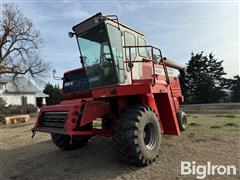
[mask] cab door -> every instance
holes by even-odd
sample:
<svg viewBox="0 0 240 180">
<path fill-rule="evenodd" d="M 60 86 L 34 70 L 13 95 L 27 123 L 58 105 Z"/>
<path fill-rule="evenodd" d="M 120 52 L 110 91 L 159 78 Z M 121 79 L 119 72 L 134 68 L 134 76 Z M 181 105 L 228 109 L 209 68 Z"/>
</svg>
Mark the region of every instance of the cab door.
<svg viewBox="0 0 240 180">
<path fill-rule="evenodd" d="M 110 42 L 111 51 L 113 55 L 115 65 L 117 74 L 118 75 L 119 83 L 124 83 L 125 79 L 124 69 L 123 54 L 122 43 L 121 30 L 117 27 L 107 23 L 107 28 L 109 36 Z"/>
</svg>

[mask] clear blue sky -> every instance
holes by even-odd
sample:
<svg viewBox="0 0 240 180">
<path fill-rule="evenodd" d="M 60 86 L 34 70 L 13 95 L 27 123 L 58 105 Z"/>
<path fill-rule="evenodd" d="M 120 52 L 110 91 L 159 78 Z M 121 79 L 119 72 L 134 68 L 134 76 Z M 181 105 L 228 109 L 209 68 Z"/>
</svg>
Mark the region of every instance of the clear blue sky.
<svg viewBox="0 0 240 180">
<path fill-rule="evenodd" d="M 150 2 L 144 1 L 113 1 L 109 2 L 105 1 L 48 1 L 41 1 L 43 2 L 18 0 L 14 1 L 23 11 L 26 16 L 33 20 L 35 27 L 40 30 L 43 38 L 44 46 L 41 51 L 41 55 L 44 60 L 51 63 L 53 67 L 61 74 L 67 70 L 76 68 L 80 66 L 79 59 L 79 53 L 75 39 L 69 39 L 67 32 L 71 30 L 72 26 L 99 12 L 106 14 L 117 14 L 121 22 L 142 32 L 147 36 L 147 43 L 161 48 L 164 55 L 181 63 L 186 63 L 190 58 L 191 52 L 197 53 L 203 51 L 206 53 L 214 52 L 216 58 L 224 60 L 223 66 L 229 77 L 240 73 L 239 52 L 239 2 L 224 2 L 182 1 L 166 2 L 154 1 Z M 49 78 L 49 82 L 56 82 Z M 3 0 L 4 3 L 9 1 Z"/>
</svg>

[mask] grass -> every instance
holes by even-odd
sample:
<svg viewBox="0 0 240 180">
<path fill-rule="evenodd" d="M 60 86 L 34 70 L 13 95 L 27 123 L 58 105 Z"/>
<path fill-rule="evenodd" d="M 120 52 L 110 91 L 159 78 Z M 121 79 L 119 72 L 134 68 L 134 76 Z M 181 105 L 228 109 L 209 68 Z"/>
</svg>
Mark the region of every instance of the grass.
<svg viewBox="0 0 240 180">
<path fill-rule="evenodd" d="M 237 127 L 239 126 L 235 123 L 230 122 L 223 125 L 233 127 Z"/>
<path fill-rule="evenodd" d="M 205 132 L 211 129 L 211 133 L 213 131 L 219 132 L 217 131 L 230 132 L 228 133 L 232 132 L 237 133 L 235 132 L 240 132 L 240 118 L 238 114 L 210 114 L 204 113 L 206 114 L 192 114 L 189 116 L 188 117 L 188 125 L 191 130 L 192 127 L 193 131 L 196 131 Z"/>
<path fill-rule="evenodd" d="M 221 126 L 217 125 L 213 125 L 211 126 L 210 127 L 210 128 L 215 129 L 221 129 Z"/>
<path fill-rule="evenodd" d="M 197 123 L 192 122 L 192 123 L 189 124 L 189 126 L 196 127 L 198 127 L 202 125 Z"/>
<path fill-rule="evenodd" d="M 220 117 L 233 118 L 237 118 L 237 116 L 229 114 L 227 115 L 217 115 L 214 117 Z"/>
<path fill-rule="evenodd" d="M 210 128 L 215 129 L 221 129 L 225 131 L 238 132 L 239 132 L 240 128 L 239 127 L 236 123 L 228 122 L 230 123 L 226 123 L 221 126 L 219 125 L 214 125 L 210 126 Z"/>
<path fill-rule="evenodd" d="M 225 115 L 225 117 L 230 118 L 238 118 L 234 115 Z"/>
<path fill-rule="evenodd" d="M 225 131 L 230 132 L 234 132 L 239 133 L 240 132 L 240 128 L 238 127 L 223 127 L 225 128 L 221 128 Z"/>
</svg>

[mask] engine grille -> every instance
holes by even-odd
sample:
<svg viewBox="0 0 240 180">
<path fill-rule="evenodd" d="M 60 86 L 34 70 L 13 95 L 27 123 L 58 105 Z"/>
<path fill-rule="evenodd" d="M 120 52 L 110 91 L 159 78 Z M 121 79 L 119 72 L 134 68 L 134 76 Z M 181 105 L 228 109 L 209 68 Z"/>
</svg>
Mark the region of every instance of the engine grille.
<svg viewBox="0 0 240 180">
<path fill-rule="evenodd" d="M 40 117 L 39 120 L 39 122 L 40 126 L 45 127 L 62 128 L 64 128 L 65 123 L 67 118 L 68 112 L 62 111 L 61 112 L 57 111 L 55 112 L 43 112 Z"/>
</svg>

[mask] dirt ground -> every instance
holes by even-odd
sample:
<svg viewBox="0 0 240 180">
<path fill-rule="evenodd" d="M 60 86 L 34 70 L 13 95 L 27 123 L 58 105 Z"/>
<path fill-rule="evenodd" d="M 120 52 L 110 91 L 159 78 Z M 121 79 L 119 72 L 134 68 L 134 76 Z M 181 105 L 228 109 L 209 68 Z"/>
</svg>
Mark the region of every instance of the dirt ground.
<svg viewBox="0 0 240 180">
<path fill-rule="evenodd" d="M 238 175 L 232 176 L 207 176 L 207 179 L 240 179 L 239 173 L 240 165 L 240 134 L 239 130 L 240 126 L 240 114 L 225 115 L 209 114 L 190 114 L 189 119 L 189 127 L 180 137 L 172 136 L 163 136 L 162 139 L 160 156 L 158 161 L 147 167 L 135 167 L 119 160 L 111 142 L 111 138 L 96 137 L 91 139 L 87 146 L 81 149 L 69 152 L 65 152 L 60 150 L 52 144 L 49 134 L 37 133 L 34 139 L 31 139 L 31 129 L 34 123 L 34 119 L 28 122 L 14 125 L 0 125 L 1 134 L 0 149 L 0 175 L 1 179 L 59 179 L 152 179 L 195 179 L 195 176 L 180 176 L 180 161 L 196 161 L 197 164 L 205 164 L 210 160 L 212 164 L 223 165 L 236 165 Z"/>
</svg>

